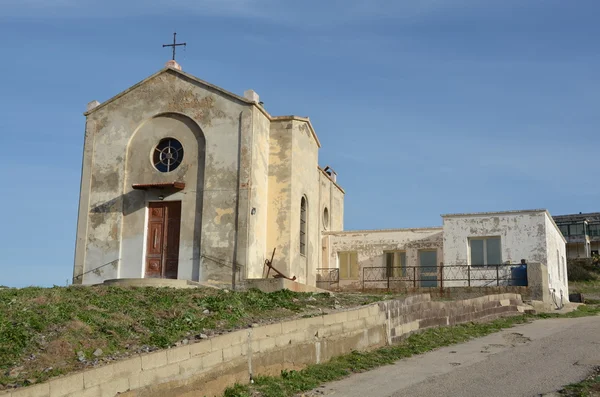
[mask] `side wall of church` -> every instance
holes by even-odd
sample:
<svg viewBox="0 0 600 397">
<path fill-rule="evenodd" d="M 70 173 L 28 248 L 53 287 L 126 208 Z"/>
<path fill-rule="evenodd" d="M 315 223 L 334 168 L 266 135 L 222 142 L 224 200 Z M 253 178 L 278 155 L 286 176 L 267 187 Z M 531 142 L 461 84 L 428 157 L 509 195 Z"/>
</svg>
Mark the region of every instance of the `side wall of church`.
<svg viewBox="0 0 600 397">
<path fill-rule="evenodd" d="M 292 175 L 291 204 L 291 241 L 290 252 L 291 270 L 289 276 L 296 276 L 299 282 L 315 286 L 316 279 L 315 272 L 318 267 L 321 248 L 320 201 L 319 187 L 318 148 L 308 124 L 302 121 L 293 120 L 289 122 L 292 128 Z M 301 200 L 303 196 L 307 199 L 306 250 L 303 255 L 300 251 Z"/>
<path fill-rule="evenodd" d="M 261 278 L 267 248 L 267 231 L 268 209 L 271 204 L 269 200 L 269 170 L 270 148 L 270 120 L 262 112 L 253 108 L 252 127 L 251 179 L 248 188 L 249 196 L 248 235 L 248 249 L 246 263 L 246 268 L 243 274 L 247 278 Z"/>
<path fill-rule="evenodd" d="M 199 126 L 205 141 L 205 164 L 198 164 L 193 150 L 186 150 L 181 172 L 193 167 L 204 168 L 204 186 L 188 187 L 176 195 L 165 197 L 165 201 L 196 194 L 201 195 L 201 206 L 186 206 L 183 198 L 182 231 L 191 229 L 189 224 L 201 219 L 201 233 L 193 233 L 192 240 L 181 241 L 179 278 L 226 281 L 230 280 L 236 245 L 243 245 L 247 230 L 240 230 L 246 226 L 248 209 L 248 194 L 240 189 L 241 184 L 250 182 L 250 167 L 244 168 L 239 164 L 249 164 L 252 144 L 250 125 L 252 119 L 250 105 L 235 100 L 210 87 L 202 85 L 172 71 L 167 71 L 126 92 L 120 97 L 89 115 L 87 121 L 84 175 L 89 164 L 89 186 L 82 182 L 80 220 L 78 224 L 75 273 L 87 273 L 74 281 L 88 284 L 101 282 L 106 279 L 143 274 L 144 264 L 140 259 L 145 255 L 146 206 L 154 197 L 148 194 L 141 198 L 132 193 L 131 183 L 149 183 L 174 182 L 174 174 L 157 172 L 150 163 L 151 152 L 147 153 L 147 172 L 140 173 L 137 181 L 126 178 L 127 148 L 135 132 L 148 121 L 159 115 L 173 113 L 187 117 Z M 147 135 L 153 140 L 162 135 L 161 130 Z M 235 214 L 238 207 L 247 211 L 240 210 L 240 219 L 236 219 Z M 194 247 L 201 247 L 200 255 L 196 252 Z M 245 261 L 245 252 L 242 259 L 238 253 L 238 260 Z M 121 244 L 121 239 L 128 240 L 128 244 Z"/>
<path fill-rule="evenodd" d="M 288 276 L 291 269 L 290 265 L 291 247 L 290 241 L 291 235 L 291 207 L 292 163 L 292 134 L 291 123 L 287 121 L 272 120 L 270 124 L 268 186 L 268 194 L 266 256 L 270 259 L 274 248 L 276 250 L 273 260 L 273 266 Z"/>
<path fill-rule="evenodd" d="M 343 204 L 344 194 L 328 176 L 324 172 L 319 169 L 319 194 L 320 198 L 319 205 L 319 214 L 318 216 L 319 228 L 322 232 L 333 231 L 343 231 Z M 321 251 L 318 257 L 318 268 L 325 268 L 329 262 L 328 258 L 329 252 L 328 239 L 322 236 Z"/>
<path fill-rule="evenodd" d="M 331 182 L 332 187 L 331 189 L 332 193 L 331 204 L 331 213 L 330 215 L 331 219 L 330 221 L 331 225 L 330 230 L 339 231 L 344 231 L 344 203 L 345 193 L 332 183 Z"/>
</svg>

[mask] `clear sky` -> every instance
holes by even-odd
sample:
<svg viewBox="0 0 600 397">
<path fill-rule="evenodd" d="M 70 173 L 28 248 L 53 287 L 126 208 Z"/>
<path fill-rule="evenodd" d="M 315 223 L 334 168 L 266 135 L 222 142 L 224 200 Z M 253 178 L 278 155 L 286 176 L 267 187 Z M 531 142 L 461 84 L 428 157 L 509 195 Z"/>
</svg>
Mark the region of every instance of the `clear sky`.
<svg viewBox="0 0 600 397">
<path fill-rule="evenodd" d="M 270 114 L 309 116 L 322 143 L 320 165 L 330 165 L 339 173 L 339 182 L 346 190 L 345 229 L 399 228 L 441 225 L 440 213 L 546 208 L 553 214 L 600 211 L 600 177 L 598 170 L 600 71 L 600 2 L 596 0 L 118 0 L 0 0 L 0 130 L 3 141 L 0 158 L 0 284 L 12 286 L 66 284 L 72 272 L 86 105 L 91 100 L 104 101 L 162 68 L 172 54 L 160 45 L 171 42 L 174 29 L 189 46 L 177 56 L 185 71 L 240 95 L 249 88 L 258 92 Z"/>
</svg>

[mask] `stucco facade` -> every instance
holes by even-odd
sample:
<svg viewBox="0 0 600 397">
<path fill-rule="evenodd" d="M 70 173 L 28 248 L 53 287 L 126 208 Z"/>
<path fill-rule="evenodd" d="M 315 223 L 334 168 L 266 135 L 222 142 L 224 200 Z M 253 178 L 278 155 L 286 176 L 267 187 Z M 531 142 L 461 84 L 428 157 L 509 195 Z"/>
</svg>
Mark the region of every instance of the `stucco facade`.
<svg viewBox="0 0 600 397">
<path fill-rule="evenodd" d="M 309 119 L 294 116 L 272 117 L 261 105 L 257 94 L 250 90 L 242 98 L 181 71 L 175 63 L 169 66 L 102 104 L 92 103 L 87 112 L 73 283 L 94 284 L 108 279 L 148 277 L 148 259 L 150 248 L 163 234 L 151 235 L 150 207 L 175 202 L 181 209 L 181 216 L 164 222 L 164 247 L 176 245 L 174 264 L 177 279 L 226 283 L 241 279 L 262 277 L 264 262 L 276 248 L 274 264 L 276 268 L 304 283 L 314 283 L 314 271 L 320 264 L 322 207 L 328 206 L 332 225 L 342 227 L 344 191 L 318 167 L 319 142 Z M 154 163 L 154 154 L 163 139 L 174 139 L 182 148 L 182 158 L 174 170 L 163 173 Z M 300 201 L 303 196 L 308 201 L 306 221 L 306 252 L 300 254 Z"/>
<path fill-rule="evenodd" d="M 438 228 L 325 232 L 323 246 L 328 253 L 324 268 L 339 269 L 339 289 L 449 287 L 485 287 L 514 285 L 516 276 L 512 273 L 515 266 L 523 259 L 528 263 L 538 263 L 547 268 L 549 289 L 555 293 L 556 300 L 563 296 L 563 301 L 568 301 L 568 284 L 565 261 L 566 257 L 565 240 L 548 212 L 544 210 L 442 215 L 443 226 Z"/>
<path fill-rule="evenodd" d="M 384 285 L 386 265 L 386 253 L 395 253 L 404 254 L 401 258 L 406 260 L 401 265 L 409 268 L 420 267 L 423 256 L 422 252 L 427 252 L 429 257 L 435 257 L 435 263 L 439 264 L 443 255 L 443 228 L 429 228 L 348 231 L 336 232 L 325 232 L 324 245 L 331 248 L 326 262 L 323 267 L 328 268 L 340 268 L 340 253 L 356 253 L 358 272 L 342 272 L 339 282 L 339 288 L 344 289 L 378 288 Z M 414 279 L 413 275 L 409 274 L 407 279 Z"/>
<path fill-rule="evenodd" d="M 500 252 L 499 263 L 491 263 L 488 265 L 505 264 L 519 264 L 522 258 L 529 263 L 540 263 L 548 267 L 549 288 L 554 289 L 559 298 L 561 293 L 568 301 L 568 285 L 566 271 L 566 242 L 547 210 L 532 210 L 530 211 L 513 211 L 490 213 L 458 214 L 443 215 L 444 247 L 444 266 L 451 266 L 472 265 L 471 261 L 470 240 L 500 237 Z M 447 286 L 465 286 L 463 280 Z M 493 267 L 489 267 L 489 272 L 496 271 Z"/>
</svg>

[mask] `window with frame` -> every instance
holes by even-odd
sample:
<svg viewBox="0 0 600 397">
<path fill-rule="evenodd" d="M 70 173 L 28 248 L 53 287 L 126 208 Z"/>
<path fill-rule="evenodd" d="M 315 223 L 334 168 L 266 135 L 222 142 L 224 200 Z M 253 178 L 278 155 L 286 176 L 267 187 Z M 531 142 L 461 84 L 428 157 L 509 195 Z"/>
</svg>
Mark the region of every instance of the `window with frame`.
<svg viewBox="0 0 600 397">
<path fill-rule="evenodd" d="M 179 167 L 183 159 L 184 152 L 182 144 L 177 139 L 171 138 L 165 138 L 158 143 L 155 148 L 152 155 L 152 161 L 155 168 L 160 172 L 166 173 L 174 170 Z"/>
<path fill-rule="evenodd" d="M 580 224 L 573 224 L 569 225 L 569 235 L 574 236 L 584 235 L 584 224 L 582 223 L 578 223 Z"/>
<path fill-rule="evenodd" d="M 307 224 L 307 200 L 304 195 L 301 200 L 300 215 L 300 255 L 306 255 L 306 246 Z"/>
<path fill-rule="evenodd" d="M 386 271 L 386 277 L 406 277 L 407 273 L 406 252 L 402 251 L 389 251 L 384 253 L 385 257 Z"/>
<path fill-rule="evenodd" d="M 592 236 L 600 236 L 600 224 L 589 224 L 588 227 L 589 235 Z"/>
<path fill-rule="evenodd" d="M 357 254 L 356 252 L 338 252 L 338 256 L 339 274 L 340 279 L 359 279 L 359 270 Z"/>
<path fill-rule="evenodd" d="M 471 266 L 476 266 L 497 265 L 502 264 L 501 245 L 501 237 L 478 237 L 469 239 L 470 255 L 470 262 Z"/>
</svg>

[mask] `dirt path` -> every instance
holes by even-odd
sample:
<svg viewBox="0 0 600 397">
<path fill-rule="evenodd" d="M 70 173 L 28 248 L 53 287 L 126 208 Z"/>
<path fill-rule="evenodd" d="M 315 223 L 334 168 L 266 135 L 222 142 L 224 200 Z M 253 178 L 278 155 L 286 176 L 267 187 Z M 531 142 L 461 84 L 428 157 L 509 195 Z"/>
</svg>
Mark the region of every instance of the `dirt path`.
<svg viewBox="0 0 600 397">
<path fill-rule="evenodd" d="M 567 384 L 580 381 L 593 371 L 594 366 L 600 366 L 600 316 L 571 319 L 557 319 L 539 320 L 465 343 L 444 348 L 422 355 L 403 360 L 393 365 L 353 376 L 346 379 L 328 384 L 305 395 L 310 396 L 379 397 L 425 397 L 442 396 L 481 397 L 537 396 L 553 392 Z"/>
</svg>

